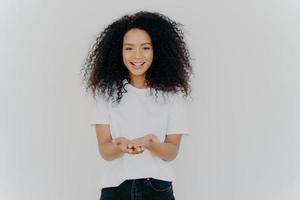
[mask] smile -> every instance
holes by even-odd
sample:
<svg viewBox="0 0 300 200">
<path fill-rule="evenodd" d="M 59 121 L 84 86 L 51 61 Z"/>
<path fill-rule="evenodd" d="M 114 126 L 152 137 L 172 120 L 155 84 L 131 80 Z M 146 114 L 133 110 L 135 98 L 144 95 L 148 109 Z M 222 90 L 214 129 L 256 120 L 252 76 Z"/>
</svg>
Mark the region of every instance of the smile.
<svg viewBox="0 0 300 200">
<path fill-rule="evenodd" d="M 134 62 L 130 62 L 134 67 L 134 68 L 138 69 L 142 67 L 145 62 L 136 62 L 132 63 Z"/>
</svg>

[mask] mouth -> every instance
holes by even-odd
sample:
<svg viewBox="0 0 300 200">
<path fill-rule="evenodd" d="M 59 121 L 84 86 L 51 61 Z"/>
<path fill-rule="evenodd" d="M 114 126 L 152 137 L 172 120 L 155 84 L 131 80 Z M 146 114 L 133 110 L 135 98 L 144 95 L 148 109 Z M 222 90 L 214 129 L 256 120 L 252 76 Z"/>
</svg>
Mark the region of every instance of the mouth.
<svg viewBox="0 0 300 200">
<path fill-rule="evenodd" d="M 146 62 L 130 62 L 135 69 L 139 69 L 142 68 L 145 63 Z"/>
</svg>

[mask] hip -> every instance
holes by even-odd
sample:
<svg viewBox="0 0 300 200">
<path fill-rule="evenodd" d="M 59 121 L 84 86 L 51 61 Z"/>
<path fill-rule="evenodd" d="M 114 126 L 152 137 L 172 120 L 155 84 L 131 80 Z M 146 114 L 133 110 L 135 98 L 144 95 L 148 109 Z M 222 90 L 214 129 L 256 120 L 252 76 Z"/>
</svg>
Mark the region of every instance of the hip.
<svg viewBox="0 0 300 200">
<path fill-rule="evenodd" d="M 119 186 L 113 187 L 108 187 L 102 188 L 101 193 L 100 200 L 132 200 L 130 199 L 139 200 L 141 199 L 146 200 L 148 199 L 155 200 L 163 199 L 168 200 L 173 200 L 175 199 L 173 191 L 173 185 L 172 181 L 168 181 L 152 178 L 142 178 L 140 179 L 129 179 L 122 182 Z"/>
</svg>

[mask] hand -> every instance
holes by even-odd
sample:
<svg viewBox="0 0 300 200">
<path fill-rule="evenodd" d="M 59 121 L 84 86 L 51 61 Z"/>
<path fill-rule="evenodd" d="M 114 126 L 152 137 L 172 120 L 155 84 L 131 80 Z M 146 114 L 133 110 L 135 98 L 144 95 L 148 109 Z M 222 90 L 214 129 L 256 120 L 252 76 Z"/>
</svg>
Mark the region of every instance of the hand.
<svg viewBox="0 0 300 200">
<path fill-rule="evenodd" d="M 116 145 L 120 148 L 123 153 L 134 154 L 143 153 L 144 149 L 143 147 L 137 146 L 134 147 L 133 142 L 129 140 L 124 137 L 118 137 L 114 139 L 113 138 L 112 143 Z"/>
<path fill-rule="evenodd" d="M 156 135 L 154 134 L 148 134 L 142 137 L 137 138 L 133 140 L 132 139 L 132 143 L 135 145 L 132 147 L 136 148 L 141 147 L 148 148 L 151 144 L 156 143 L 160 143 L 160 142 Z"/>
</svg>

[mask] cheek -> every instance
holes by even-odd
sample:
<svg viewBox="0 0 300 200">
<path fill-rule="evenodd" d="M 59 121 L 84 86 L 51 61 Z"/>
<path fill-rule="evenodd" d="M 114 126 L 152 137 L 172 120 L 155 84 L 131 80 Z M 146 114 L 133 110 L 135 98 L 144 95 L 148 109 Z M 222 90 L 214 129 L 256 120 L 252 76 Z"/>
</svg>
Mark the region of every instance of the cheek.
<svg viewBox="0 0 300 200">
<path fill-rule="evenodd" d="M 122 56 L 123 58 L 124 63 L 125 62 L 130 62 L 128 61 L 129 59 L 129 55 L 123 52 Z"/>
<path fill-rule="evenodd" d="M 152 62 L 153 60 L 153 56 L 152 54 L 149 58 L 149 61 Z"/>
<path fill-rule="evenodd" d="M 146 54 L 146 56 L 148 60 L 152 60 L 153 58 L 153 54 L 154 53 L 150 52 Z"/>
</svg>

